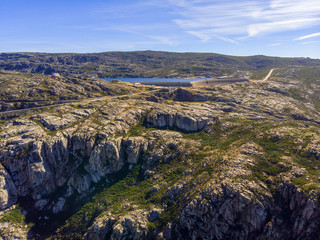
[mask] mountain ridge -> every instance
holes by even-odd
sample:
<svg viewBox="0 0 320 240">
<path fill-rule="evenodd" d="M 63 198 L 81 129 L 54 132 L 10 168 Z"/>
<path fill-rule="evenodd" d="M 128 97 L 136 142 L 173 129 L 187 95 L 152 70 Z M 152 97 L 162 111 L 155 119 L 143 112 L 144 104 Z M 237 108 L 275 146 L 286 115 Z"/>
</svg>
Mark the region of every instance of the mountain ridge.
<svg viewBox="0 0 320 240">
<path fill-rule="evenodd" d="M 155 51 L 134 51 L 130 52 L 113 52 L 91 53 L 31 53 L 0 53 L 0 70 L 8 70 L 29 73 L 51 74 L 58 71 L 63 76 L 80 75 L 94 77 L 176 77 L 214 77 L 234 74 L 244 71 L 252 71 L 265 69 L 269 69 L 274 67 L 297 66 L 315 66 L 320 65 L 320 59 L 300 58 L 292 58 L 270 57 L 262 55 L 246 56 L 233 56 L 214 53 L 182 53 Z"/>
</svg>

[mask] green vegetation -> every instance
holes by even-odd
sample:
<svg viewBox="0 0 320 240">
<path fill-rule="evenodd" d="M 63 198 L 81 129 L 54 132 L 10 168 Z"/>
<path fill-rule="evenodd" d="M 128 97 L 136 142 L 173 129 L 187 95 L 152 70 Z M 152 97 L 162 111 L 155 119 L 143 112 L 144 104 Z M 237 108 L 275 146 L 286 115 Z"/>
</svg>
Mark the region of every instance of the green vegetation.
<svg viewBox="0 0 320 240">
<path fill-rule="evenodd" d="M 128 133 L 128 136 L 141 136 L 142 134 L 143 133 L 149 130 L 143 126 L 142 127 L 142 123 L 140 123 L 136 125 L 131 128 L 130 129 Z"/>
<path fill-rule="evenodd" d="M 300 67 L 285 68 L 276 70 L 276 76 L 280 77 L 280 81 L 288 81 L 292 79 L 299 82 L 299 86 L 289 88 L 289 95 L 295 99 L 304 102 L 311 102 L 315 107 L 317 111 L 320 111 L 320 97 L 319 99 L 320 92 L 316 86 L 318 86 L 320 82 L 320 72 L 319 67 L 305 66 L 304 67 L 300 66 Z"/>
<path fill-rule="evenodd" d="M 81 239 L 81 237 L 85 231 L 92 223 L 95 218 L 104 211 L 111 211 L 114 215 L 123 214 L 130 209 L 125 208 L 120 205 L 124 202 L 129 203 L 133 201 L 141 206 L 147 207 L 148 205 L 144 197 L 150 185 L 145 181 L 141 181 L 140 170 L 141 165 L 137 164 L 130 172 L 124 171 L 118 175 L 118 181 L 106 188 L 101 192 L 95 195 L 94 199 L 90 202 L 84 205 L 78 212 L 68 219 L 64 227 L 58 230 L 58 239 Z"/>
<path fill-rule="evenodd" d="M 22 214 L 21 209 L 19 206 L 15 206 L 17 207 L 15 208 L 11 211 L 2 215 L 1 219 L 0 217 L 0 222 L 10 222 L 18 224 L 25 224 L 25 216 Z"/>
<path fill-rule="evenodd" d="M 8 222 L 19 225 L 26 226 L 28 230 L 32 228 L 34 224 L 30 222 L 28 223 L 27 223 L 25 215 L 22 214 L 22 210 L 18 204 L 14 209 L 9 212 L 3 214 L 0 218 L 0 222 Z M 1 233 L 0 231 L 0 235 L 1 237 Z"/>
<path fill-rule="evenodd" d="M 303 102 L 306 100 L 300 95 L 302 94 L 301 89 L 299 89 L 291 87 L 291 88 L 288 89 L 288 91 L 291 97 L 299 101 Z"/>
<path fill-rule="evenodd" d="M 319 67 L 300 67 L 295 69 L 294 74 L 295 79 L 297 79 L 303 83 L 308 87 L 312 87 L 312 84 L 319 83 L 320 81 L 320 71 Z"/>
<path fill-rule="evenodd" d="M 156 130 L 158 129 L 154 128 L 146 128 L 143 124 L 142 125 L 143 119 L 140 123 L 130 128 L 130 129 L 127 134 L 127 136 L 132 136 L 130 137 L 138 136 L 142 136 L 143 133 L 145 133 Z"/>
<path fill-rule="evenodd" d="M 221 123 L 219 121 L 214 125 L 210 127 L 210 134 L 203 131 L 194 133 L 183 134 L 186 139 L 201 141 L 201 145 L 200 150 L 202 150 L 207 147 L 212 147 L 210 148 L 225 150 L 232 144 L 240 140 L 242 142 L 248 139 L 252 135 L 251 129 L 254 122 L 249 120 L 241 119 L 231 119 L 233 120 L 228 119 L 228 121 L 237 122 L 234 126 L 229 129 L 228 135 L 221 131 L 220 126 Z"/>
<path fill-rule="evenodd" d="M 265 78 L 269 72 L 270 72 L 271 68 L 265 68 L 267 69 L 262 69 L 254 70 L 250 71 L 253 73 L 250 77 L 250 79 L 257 80 L 261 80 Z"/>
<path fill-rule="evenodd" d="M 106 212 L 110 212 L 113 216 L 118 217 L 123 215 L 130 211 L 134 210 L 133 206 L 138 206 L 138 209 L 150 209 L 151 206 L 162 204 L 169 201 L 163 198 L 164 192 L 181 178 L 182 174 L 188 165 L 182 164 L 183 160 L 178 156 L 170 161 L 165 163 L 161 161 L 156 165 L 154 171 L 164 177 L 160 182 L 164 184 L 157 193 L 151 194 L 150 195 L 149 190 L 155 183 L 150 180 L 143 177 L 142 162 L 143 156 L 138 164 L 134 166 L 132 170 L 123 170 L 115 175 L 116 179 L 108 186 L 103 189 L 100 193 L 95 194 L 93 199 L 82 207 L 80 210 L 68 219 L 63 227 L 58 230 L 57 235 L 57 239 L 80 239 L 83 234 L 97 216 Z M 162 219 L 159 223 L 148 223 L 148 229 L 154 229 L 166 221 L 166 220 Z M 176 209 L 173 204 L 170 209 Z M 168 217 L 173 218 L 170 213 Z M 174 149 L 170 150 L 174 153 Z M 170 156 L 170 152 L 166 153 Z M 144 154 L 147 156 L 148 152 Z"/>
<path fill-rule="evenodd" d="M 183 167 L 181 167 L 180 159 L 176 158 L 169 163 L 159 165 L 156 170 L 158 174 L 163 174 L 166 186 L 160 189 L 157 193 L 150 196 L 148 192 L 152 184 L 149 179 L 145 180 L 141 174 L 141 164 L 136 164 L 131 171 L 124 171 L 120 174 L 117 174 L 118 179 L 112 184 L 104 189 L 99 193 L 95 195 L 93 200 L 82 207 L 81 210 L 69 218 L 64 226 L 58 230 L 57 239 L 80 239 L 83 234 L 97 216 L 104 212 L 111 212 L 113 216 L 120 216 L 125 214 L 130 211 L 135 210 L 130 206 L 137 205 L 141 209 L 149 209 L 153 205 L 162 204 L 163 200 L 163 194 L 167 187 L 172 185 L 180 178 L 183 171 Z M 157 225 L 153 223 L 148 223 L 148 229 L 154 229 Z M 175 207 L 171 205 L 170 209 L 175 209 Z M 173 217 L 170 213 L 168 216 Z"/>
</svg>

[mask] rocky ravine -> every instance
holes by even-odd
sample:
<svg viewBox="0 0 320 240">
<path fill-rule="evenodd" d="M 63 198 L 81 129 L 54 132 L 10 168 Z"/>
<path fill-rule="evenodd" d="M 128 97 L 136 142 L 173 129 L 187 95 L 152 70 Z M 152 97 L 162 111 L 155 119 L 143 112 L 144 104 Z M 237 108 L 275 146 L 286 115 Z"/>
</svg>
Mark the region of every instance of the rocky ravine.
<svg viewBox="0 0 320 240">
<path fill-rule="evenodd" d="M 319 116 L 312 102 L 303 103 L 284 93 L 297 82 L 284 84 L 276 81 L 265 83 L 245 83 L 186 93 L 191 99 L 180 99 L 184 90 L 163 90 L 152 97 L 147 95 L 139 97 L 68 105 L 2 122 L 0 135 L 1 141 L 0 163 L 1 203 L 2 218 L 0 226 L 2 239 L 33 237 L 40 240 L 50 236 L 54 239 L 272 239 L 318 239 L 320 226 L 318 164 L 319 148 Z M 35 223 L 33 227 L 14 218 L 13 212 L 17 213 L 16 204 L 20 204 L 22 213 L 26 216 L 25 221 Z M 304 116 L 304 120 L 294 120 L 297 115 Z"/>
</svg>

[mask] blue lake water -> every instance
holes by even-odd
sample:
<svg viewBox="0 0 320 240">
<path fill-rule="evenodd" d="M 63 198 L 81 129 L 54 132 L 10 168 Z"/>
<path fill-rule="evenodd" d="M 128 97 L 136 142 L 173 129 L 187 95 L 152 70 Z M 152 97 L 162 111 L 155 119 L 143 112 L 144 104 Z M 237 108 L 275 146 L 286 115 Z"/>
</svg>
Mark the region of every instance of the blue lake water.
<svg viewBox="0 0 320 240">
<path fill-rule="evenodd" d="M 129 82 L 133 83 L 138 82 L 190 82 L 202 80 L 207 80 L 204 78 L 186 79 L 170 78 L 104 78 L 102 79 L 108 81 L 112 80 L 116 80 Z"/>
</svg>

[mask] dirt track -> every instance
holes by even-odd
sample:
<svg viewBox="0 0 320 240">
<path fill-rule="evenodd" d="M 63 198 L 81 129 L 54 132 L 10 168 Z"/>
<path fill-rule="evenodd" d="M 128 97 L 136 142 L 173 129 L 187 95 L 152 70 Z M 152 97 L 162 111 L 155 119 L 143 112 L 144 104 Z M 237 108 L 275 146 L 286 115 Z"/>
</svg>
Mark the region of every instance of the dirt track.
<svg viewBox="0 0 320 240">
<path fill-rule="evenodd" d="M 275 69 L 271 69 L 267 76 L 261 81 L 267 81 L 270 77 L 272 74 L 274 70 Z"/>
<path fill-rule="evenodd" d="M 92 102 L 93 101 L 101 101 L 116 98 L 130 97 L 141 94 L 141 92 L 137 93 L 132 93 L 124 95 L 111 96 L 107 96 L 95 98 L 90 98 L 75 100 L 73 101 L 69 100 L 68 102 L 64 102 L 56 104 L 47 105 L 45 106 L 37 107 L 22 109 L 12 110 L 0 112 L 0 118 L 3 117 L 14 116 L 27 113 L 28 112 L 44 109 L 51 107 L 55 107 L 60 106 L 65 104 L 74 103 L 88 102 L 88 101 Z M 150 90 L 153 91 L 158 91 L 156 90 Z"/>
</svg>

